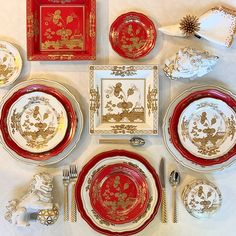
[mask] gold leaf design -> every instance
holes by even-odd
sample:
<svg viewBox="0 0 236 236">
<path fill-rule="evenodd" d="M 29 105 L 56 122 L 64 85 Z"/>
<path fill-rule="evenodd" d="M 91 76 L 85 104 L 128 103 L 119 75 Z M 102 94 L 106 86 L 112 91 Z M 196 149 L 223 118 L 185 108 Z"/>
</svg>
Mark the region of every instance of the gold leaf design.
<svg viewBox="0 0 236 236">
<path fill-rule="evenodd" d="M 147 97 L 147 106 L 149 114 L 150 117 L 151 113 L 152 113 L 156 112 L 158 108 L 157 103 L 158 99 L 157 98 L 157 89 L 155 88 L 151 89 L 150 85 L 149 87 Z"/>
</svg>

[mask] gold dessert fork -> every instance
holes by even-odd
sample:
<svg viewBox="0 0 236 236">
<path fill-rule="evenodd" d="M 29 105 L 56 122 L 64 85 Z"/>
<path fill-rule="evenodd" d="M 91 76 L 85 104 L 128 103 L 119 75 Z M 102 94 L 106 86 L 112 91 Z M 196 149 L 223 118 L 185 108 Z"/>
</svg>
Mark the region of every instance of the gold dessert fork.
<svg viewBox="0 0 236 236">
<path fill-rule="evenodd" d="M 64 193 L 64 221 L 68 221 L 69 219 L 69 215 L 68 200 L 68 188 L 70 179 L 69 172 L 67 169 L 63 169 L 63 177 Z"/>
<path fill-rule="evenodd" d="M 71 200 L 72 198 L 71 205 L 71 222 L 76 222 L 77 220 L 77 212 L 75 200 L 75 186 L 78 174 L 77 173 L 77 169 L 76 165 L 70 165 L 70 181 L 72 184 L 72 193 Z"/>
</svg>

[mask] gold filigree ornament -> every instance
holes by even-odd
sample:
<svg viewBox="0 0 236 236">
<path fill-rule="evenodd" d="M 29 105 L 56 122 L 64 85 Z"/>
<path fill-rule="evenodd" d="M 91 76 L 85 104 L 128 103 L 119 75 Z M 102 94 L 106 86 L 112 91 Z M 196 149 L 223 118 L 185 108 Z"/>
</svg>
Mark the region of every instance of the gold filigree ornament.
<svg viewBox="0 0 236 236">
<path fill-rule="evenodd" d="M 39 222 L 40 223 L 47 226 L 52 225 L 56 222 L 59 216 L 59 207 L 56 205 L 54 205 L 52 209 L 41 210 L 38 212 L 37 219 Z"/>
<path fill-rule="evenodd" d="M 210 98 L 204 98 L 196 101 L 190 104 L 181 114 L 178 126 L 178 131 L 181 143 L 190 152 L 194 155 L 206 159 L 213 159 L 221 156 L 225 154 L 234 146 L 236 142 L 236 138 L 235 134 L 236 130 L 236 115 L 233 109 L 221 100 Z"/>
<path fill-rule="evenodd" d="M 185 187 L 182 193 L 182 199 L 185 207 L 188 212 L 193 216 L 197 218 L 208 218 L 212 216 L 220 209 L 222 202 L 222 197 L 221 193 L 217 187 L 212 183 L 206 180 L 194 180 Z"/>
<path fill-rule="evenodd" d="M 180 26 L 179 26 L 181 31 L 183 32 L 186 37 L 189 37 L 195 35 L 200 29 L 200 25 L 198 17 L 190 15 L 186 15 L 188 16 L 183 17 L 180 22 Z"/>
<path fill-rule="evenodd" d="M 67 128 L 68 124 L 67 114 L 65 109 L 63 105 L 55 98 L 51 95 L 41 92 L 33 92 L 24 95 L 19 98 L 11 107 L 7 118 L 8 128 L 9 135 L 16 144 L 23 149 L 33 153 L 40 153 L 45 152 L 50 150 L 59 144 L 63 139 L 66 133 Z"/>
<path fill-rule="evenodd" d="M 19 76 L 21 72 L 22 68 L 22 60 L 19 51 L 11 44 L 5 41 L 0 41 L 0 87 L 4 87 L 8 86 L 14 82 Z"/>
</svg>

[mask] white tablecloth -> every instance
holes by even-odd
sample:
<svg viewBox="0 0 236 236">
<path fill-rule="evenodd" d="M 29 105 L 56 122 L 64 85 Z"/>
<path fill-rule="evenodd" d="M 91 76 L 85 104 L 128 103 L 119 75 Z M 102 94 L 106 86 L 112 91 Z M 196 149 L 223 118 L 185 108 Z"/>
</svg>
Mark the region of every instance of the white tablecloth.
<svg viewBox="0 0 236 236">
<path fill-rule="evenodd" d="M 97 60 L 93 62 L 27 62 L 26 57 L 26 0 L 0 0 L 0 38 L 18 45 L 24 61 L 23 71 L 18 82 L 32 78 L 45 78 L 63 83 L 76 95 L 80 102 L 85 118 L 85 125 L 81 141 L 78 146 L 70 156 L 56 167 L 44 168 L 37 168 L 25 165 L 15 160 L 0 146 L 0 236 L 37 236 L 41 235 L 46 236 L 54 235 L 59 236 L 90 236 L 99 234 L 89 227 L 85 221 L 78 215 L 78 223 L 64 223 L 61 209 L 59 221 L 55 225 L 47 227 L 34 223 L 29 227 L 22 229 L 16 228 L 4 220 L 5 206 L 10 199 L 20 196 L 26 190 L 33 175 L 38 171 L 49 171 L 55 178 L 55 199 L 62 207 L 63 189 L 61 178 L 62 166 L 77 163 L 79 170 L 92 157 L 99 152 L 116 148 L 123 148 L 143 154 L 157 170 L 161 157 L 165 157 L 167 161 L 167 173 L 176 168 L 180 170 L 182 179 L 178 194 L 182 191 L 183 187 L 192 179 L 205 177 L 214 182 L 221 190 L 223 197 L 223 204 L 219 213 L 210 219 L 202 220 L 196 219 L 189 215 L 184 208 L 180 197 L 178 201 L 179 213 L 179 224 L 171 224 L 171 186 L 167 183 L 168 216 L 169 220 L 167 224 L 161 224 L 160 219 L 160 214 L 138 235 L 193 236 L 220 236 L 224 235 L 232 236 L 236 234 L 235 226 L 236 222 L 235 214 L 236 210 L 236 164 L 232 166 L 223 172 L 206 175 L 196 173 L 178 165 L 167 151 L 163 143 L 161 134 L 157 137 L 147 137 L 148 143 L 145 147 L 135 149 L 129 146 L 111 146 L 98 144 L 98 137 L 88 135 L 88 116 L 89 102 L 88 90 L 89 80 L 88 65 L 93 64 L 129 64 L 135 63 L 152 64 L 162 64 L 165 58 L 171 55 L 181 47 L 186 46 L 193 46 L 200 49 L 206 49 L 220 57 L 220 61 L 213 71 L 203 78 L 192 82 L 170 82 L 160 73 L 160 127 L 166 109 L 170 101 L 182 91 L 196 84 L 204 84 L 208 83 L 221 85 L 236 92 L 235 78 L 236 60 L 236 41 L 230 49 L 218 47 L 204 40 L 175 38 L 158 34 L 156 47 L 147 57 L 134 62 L 126 60 L 118 56 L 111 48 L 108 40 L 109 26 L 120 14 L 130 11 L 142 12 L 150 17 L 155 23 L 157 27 L 175 23 L 186 14 L 192 14 L 199 15 L 208 9 L 217 5 L 219 1 L 215 0 L 127 0 L 97 0 Z M 222 4 L 236 8 L 236 0 L 221 0 Z M 0 90 L 2 95 L 8 90 Z"/>
</svg>

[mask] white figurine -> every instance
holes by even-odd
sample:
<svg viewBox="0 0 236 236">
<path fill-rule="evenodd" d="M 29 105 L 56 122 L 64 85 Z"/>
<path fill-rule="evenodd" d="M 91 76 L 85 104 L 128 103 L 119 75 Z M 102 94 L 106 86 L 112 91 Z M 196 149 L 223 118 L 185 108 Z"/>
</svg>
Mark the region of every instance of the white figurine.
<svg viewBox="0 0 236 236">
<path fill-rule="evenodd" d="M 165 62 L 164 71 L 167 77 L 171 79 L 193 79 L 197 77 L 200 77 L 206 74 L 212 70 L 212 69 L 216 64 L 219 58 L 219 57 L 212 55 L 211 55 L 206 51 L 202 51 L 187 47 L 186 48 L 180 49 L 174 56 L 169 59 L 168 58 Z"/>
<path fill-rule="evenodd" d="M 26 227 L 24 226 L 29 226 L 29 217 L 30 213 L 37 213 L 41 210 L 53 209 L 53 204 L 52 200 L 53 200 L 52 194 L 53 186 L 53 178 L 50 174 L 46 173 L 41 173 L 35 175 L 30 185 L 30 188 L 27 194 L 20 199 L 16 199 L 9 201 L 9 205 L 7 206 L 7 210 L 8 210 L 5 214 L 5 219 L 11 223 L 16 225 Z"/>
</svg>

